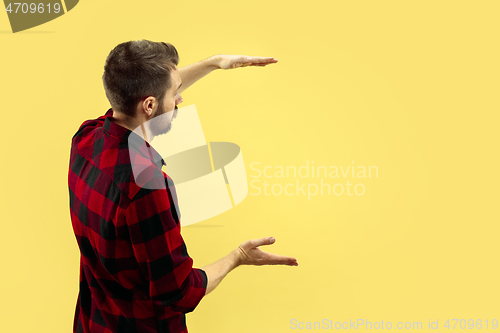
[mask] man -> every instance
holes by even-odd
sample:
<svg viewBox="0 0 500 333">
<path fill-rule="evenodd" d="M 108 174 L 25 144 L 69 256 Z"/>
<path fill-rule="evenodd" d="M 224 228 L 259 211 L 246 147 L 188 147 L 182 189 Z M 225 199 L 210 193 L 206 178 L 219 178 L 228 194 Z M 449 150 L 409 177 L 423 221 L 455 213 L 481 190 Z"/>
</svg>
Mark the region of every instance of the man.
<svg viewBox="0 0 500 333">
<path fill-rule="evenodd" d="M 259 246 L 273 244 L 274 238 L 268 237 L 246 241 L 223 258 L 200 269 L 194 268 L 181 235 L 179 219 L 176 209 L 176 195 L 170 179 L 161 169 L 165 162 L 148 142 L 156 136 L 167 133 L 176 114 L 178 104 L 182 102 L 181 92 L 215 69 L 226 69 L 249 66 L 263 66 L 277 62 L 274 58 L 216 55 L 194 64 L 178 69 L 179 55 L 172 44 L 142 40 L 123 43 L 112 50 L 106 61 L 103 79 L 105 91 L 112 108 L 99 118 L 85 121 L 73 137 L 68 178 L 72 224 L 81 253 L 80 286 L 74 321 L 74 332 L 187 332 L 185 314 L 194 310 L 203 297 L 212 291 L 230 271 L 240 265 L 299 265 L 295 258 L 266 253 L 260 250 Z M 144 166 L 140 174 L 134 172 L 132 164 Z M 140 127 L 143 135 L 138 135 L 133 131 Z"/>
</svg>

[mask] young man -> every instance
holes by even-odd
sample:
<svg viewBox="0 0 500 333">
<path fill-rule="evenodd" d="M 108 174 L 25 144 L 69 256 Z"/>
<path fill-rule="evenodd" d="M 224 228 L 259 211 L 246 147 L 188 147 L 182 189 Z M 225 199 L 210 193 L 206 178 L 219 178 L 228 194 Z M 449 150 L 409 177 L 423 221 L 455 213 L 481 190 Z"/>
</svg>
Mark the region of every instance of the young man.
<svg viewBox="0 0 500 333">
<path fill-rule="evenodd" d="M 164 161 L 149 143 L 155 136 L 167 133 L 176 114 L 178 104 L 182 102 L 181 92 L 215 69 L 227 69 L 249 66 L 264 66 L 277 62 L 275 58 L 217 55 L 191 65 L 178 69 L 179 56 L 174 46 L 168 43 L 159 43 L 143 40 L 123 43 L 115 47 L 107 57 L 103 78 L 104 88 L 112 108 L 99 118 L 85 121 L 73 137 L 68 178 L 72 224 L 81 253 L 80 276 L 80 287 L 74 319 L 74 332 L 187 332 L 185 314 L 194 310 L 205 294 L 210 293 L 230 271 L 240 265 L 299 265 L 295 258 L 266 253 L 260 250 L 259 246 L 273 244 L 274 238 L 268 237 L 246 241 L 223 258 L 200 269 L 194 268 L 181 234 L 179 220 L 176 210 L 176 196 L 172 181 L 161 169 Z M 133 162 L 145 167 L 140 175 L 135 174 L 132 167 Z M 140 126 L 143 137 L 132 131 Z"/>
</svg>

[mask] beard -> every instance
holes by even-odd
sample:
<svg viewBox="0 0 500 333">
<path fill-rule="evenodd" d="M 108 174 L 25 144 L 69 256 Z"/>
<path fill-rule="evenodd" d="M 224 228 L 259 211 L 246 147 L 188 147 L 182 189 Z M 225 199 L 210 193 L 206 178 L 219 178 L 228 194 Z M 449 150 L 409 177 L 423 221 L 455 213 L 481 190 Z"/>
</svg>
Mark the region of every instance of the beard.
<svg viewBox="0 0 500 333">
<path fill-rule="evenodd" d="M 173 119 L 177 116 L 178 107 L 176 105 L 173 111 L 172 118 L 169 120 L 164 108 L 163 103 L 160 103 L 156 113 L 150 121 L 150 125 L 149 126 L 151 133 L 153 137 L 164 134 L 168 133 L 171 129 L 171 123 Z"/>
</svg>

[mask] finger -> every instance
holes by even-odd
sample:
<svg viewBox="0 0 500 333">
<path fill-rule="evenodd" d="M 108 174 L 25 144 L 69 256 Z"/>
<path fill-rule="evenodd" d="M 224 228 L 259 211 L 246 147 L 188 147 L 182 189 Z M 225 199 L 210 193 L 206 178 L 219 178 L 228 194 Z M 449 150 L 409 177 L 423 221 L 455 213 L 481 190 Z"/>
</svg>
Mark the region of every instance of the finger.
<svg viewBox="0 0 500 333">
<path fill-rule="evenodd" d="M 274 254 L 268 253 L 267 253 L 266 257 L 265 262 L 270 265 L 274 265 L 278 264 L 283 265 L 298 266 L 298 263 L 296 258 Z"/>
<path fill-rule="evenodd" d="M 272 57 L 247 57 L 248 61 L 250 61 L 255 64 L 256 63 L 273 63 L 278 61 L 278 60 Z"/>
<path fill-rule="evenodd" d="M 274 243 L 275 242 L 275 238 L 273 237 L 264 237 L 266 238 L 255 239 L 249 240 L 241 244 L 245 246 L 245 248 L 254 248 L 263 245 L 269 245 Z"/>
<path fill-rule="evenodd" d="M 246 66 L 256 66 L 263 67 L 270 64 L 271 63 L 257 63 L 255 64 L 249 64 Z"/>
</svg>

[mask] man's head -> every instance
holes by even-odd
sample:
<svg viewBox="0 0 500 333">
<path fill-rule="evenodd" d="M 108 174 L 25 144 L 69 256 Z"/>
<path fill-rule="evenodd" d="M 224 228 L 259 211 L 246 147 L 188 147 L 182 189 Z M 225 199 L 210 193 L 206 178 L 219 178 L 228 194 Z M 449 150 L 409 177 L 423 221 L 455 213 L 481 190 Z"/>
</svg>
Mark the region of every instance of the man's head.
<svg viewBox="0 0 500 333">
<path fill-rule="evenodd" d="M 158 116 L 165 115 L 152 121 L 150 126 L 153 136 L 166 133 L 170 128 L 170 122 L 176 113 L 176 105 L 183 101 L 177 91 L 181 82 L 177 69 L 179 58 L 177 51 L 173 45 L 161 42 L 157 43 L 146 40 L 132 41 L 120 44 L 113 49 L 107 57 L 104 69 L 103 80 L 106 95 L 114 111 L 118 112 L 124 118 L 135 120 L 129 123 L 136 123 L 140 120 L 146 121 Z"/>
</svg>

